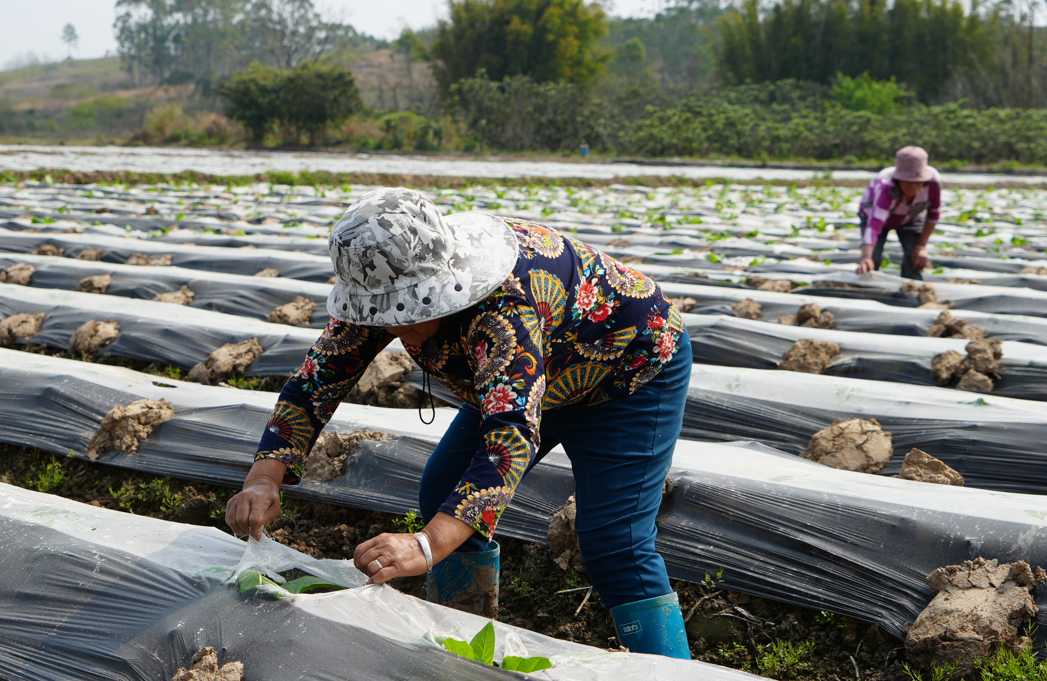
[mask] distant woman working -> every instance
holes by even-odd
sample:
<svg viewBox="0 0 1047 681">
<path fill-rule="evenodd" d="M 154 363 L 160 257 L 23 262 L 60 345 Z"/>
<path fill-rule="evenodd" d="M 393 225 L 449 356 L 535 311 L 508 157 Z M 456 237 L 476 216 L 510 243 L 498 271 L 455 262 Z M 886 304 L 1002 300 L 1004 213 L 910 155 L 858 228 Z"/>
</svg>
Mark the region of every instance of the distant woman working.
<svg viewBox="0 0 1047 681">
<path fill-rule="evenodd" d="M 928 153 L 920 147 L 910 146 L 899 150 L 896 155 L 896 165 L 883 170 L 870 182 L 862 196 L 859 211 L 863 243 L 860 263 L 856 271 L 860 274 L 869 273 L 880 268 L 888 231 L 894 229 L 903 248 L 902 277 L 909 279 L 922 279 L 921 271 L 928 265 L 926 246 L 939 218 L 941 187 L 941 179 L 937 170 L 928 165 Z"/>
</svg>

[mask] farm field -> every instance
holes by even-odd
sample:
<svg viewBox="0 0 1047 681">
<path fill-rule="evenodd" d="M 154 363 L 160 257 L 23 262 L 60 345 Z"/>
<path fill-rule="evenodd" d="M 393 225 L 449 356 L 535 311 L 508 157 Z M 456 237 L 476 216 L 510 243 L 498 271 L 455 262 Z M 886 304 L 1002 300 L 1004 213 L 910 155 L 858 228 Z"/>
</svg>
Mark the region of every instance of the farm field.
<svg viewBox="0 0 1047 681">
<path fill-rule="evenodd" d="M 892 236 L 881 273 L 859 278 L 856 186 L 785 186 L 714 180 L 703 186 L 479 186 L 427 190 L 444 213 L 478 210 L 546 224 L 654 278 L 683 311 L 695 354 L 687 412 L 660 518 L 659 547 L 681 599 L 695 659 L 728 667 L 701 666 L 700 678 L 905 679 L 904 631 L 933 598 L 925 577 L 937 568 L 981 557 L 1047 566 L 1047 478 L 1041 437 L 1047 422 L 1047 189 L 996 187 L 947 188 L 924 283 L 900 279 L 901 250 Z M 111 633 L 141 651 L 148 674 L 173 675 L 183 653 L 215 632 L 192 633 L 188 624 L 221 614 L 230 631 L 249 631 L 252 623 L 218 578 L 232 575 L 244 547 L 223 531 L 222 508 L 244 476 L 278 391 L 326 324 L 325 303 L 333 273 L 326 249 L 329 230 L 366 185 L 216 184 L 65 184 L 26 181 L 0 183 L 0 385 L 0 498 L 11 522 L 6 537 L 49 537 L 55 547 L 92 545 L 134 579 L 171 579 L 146 626 Z M 314 559 L 345 559 L 360 540 L 410 526 L 420 468 L 452 417 L 456 398 L 447 392 L 432 426 L 418 422 L 420 375 L 397 347 L 387 349 L 381 375 L 360 383 L 330 423 L 333 433 L 371 431 L 345 456 L 285 491 L 285 512 L 271 528 L 273 539 Z M 504 538 L 500 654 L 548 654 L 556 665 L 543 678 L 661 678 L 693 668 L 617 652 L 609 617 L 581 571 L 557 566 L 547 538 L 550 518 L 573 491 L 569 462 L 555 452 L 531 472 L 499 526 Z M 401 673 L 422 675 L 444 663 L 450 678 L 494 678 L 444 654 L 434 637 L 476 631 L 483 621 L 424 606 L 424 580 L 416 578 L 395 586 L 251 603 L 265 629 L 289 617 L 313 637 L 304 657 L 323 656 L 335 635 L 379 651 L 359 664 L 360 678 L 393 678 L 381 656 L 395 656 Z M 165 157 L 129 151 L 11 148 L 0 150 L 4 168 L 253 175 L 270 169 L 273 156 L 164 149 Z M 358 159 L 329 171 L 492 176 L 496 173 L 605 179 L 631 174 L 622 164 L 503 164 L 397 159 Z M 885 458 L 853 473 L 806 459 L 812 437 L 838 420 L 873 419 L 890 437 Z M 913 448 L 937 458 L 964 478 L 964 487 L 896 479 Z M 279 661 L 258 641 L 230 639 L 225 654 L 244 663 L 249 678 L 278 678 Z M 78 665 L 100 675 L 116 662 L 86 653 L 73 635 L 34 665 Z M 113 408 L 152 400 L 150 428 L 97 437 Z M 106 608 L 139 608 L 152 596 L 113 573 L 95 586 Z M 316 155 L 279 154 L 288 171 L 322 169 Z M 118 540 L 123 516 L 132 535 L 158 537 L 143 549 Z M 990 348 L 986 364 L 960 363 L 976 342 Z M 179 540 L 194 547 L 184 562 L 163 563 Z M 28 634 L 0 651 L 1 659 L 33 638 Z M 32 561 L 31 541 L 24 539 L 17 554 Z M 104 542 L 83 528 L 106 526 Z M 378 474 L 393 463 L 399 477 Z"/>
</svg>

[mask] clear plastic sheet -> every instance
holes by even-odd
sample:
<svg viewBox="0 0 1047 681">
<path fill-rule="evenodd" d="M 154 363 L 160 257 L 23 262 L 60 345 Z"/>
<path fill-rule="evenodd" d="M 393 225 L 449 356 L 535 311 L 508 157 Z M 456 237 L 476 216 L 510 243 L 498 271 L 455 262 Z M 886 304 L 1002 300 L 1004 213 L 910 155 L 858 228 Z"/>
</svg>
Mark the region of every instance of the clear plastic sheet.
<svg viewBox="0 0 1047 681">
<path fill-rule="evenodd" d="M 695 363 L 776 370 L 786 352 L 800 339 L 810 339 L 835 343 L 841 352 L 821 371 L 822 375 L 837 376 L 929 386 L 935 385 L 931 371 L 932 359 L 939 354 L 952 350 L 963 355 L 969 341 L 965 339 L 927 338 L 863 333 L 792 326 L 733 317 L 707 315 L 687 318 Z M 991 394 L 996 396 L 1047 401 L 1047 347 L 1006 341 L 1001 344 L 1000 376 Z M 965 393 L 972 399 L 979 394 Z"/>
<path fill-rule="evenodd" d="M 84 322 L 115 319 L 120 326 L 120 335 L 102 351 L 116 356 L 189 368 L 205 360 L 210 353 L 226 344 L 256 338 L 265 350 L 247 369 L 246 376 L 283 375 L 297 368 L 319 335 L 316 329 L 277 324 L 173 304 L 98 294 L 35 288 L 0 283 L 0 319 L 16 314 L 45 312 L 46 316 L 40 333 L 24 342 L 68 349 L 71 336 Z"/>
<path fill-rule="evenodd" d="M 697 365 L 693 367 L 683 430 L 683 438 L 718 441 L 753 440 L 797 456 L 805 450 L 813 434 L 831 425 L 834 419 L 874 418 L 893 435 L 894 452 L 903 454 L 916 447 L 936 457 L 961 473 L 970 487 L 1041 495 L 1047 487 L 1047 455 L 1041 442 L 1047 429 L 1047 412 L 1041 403 L 948 389 L 791 372 Z M 891 475 L 899 473 L 901 457 L 897 456 L 881 473 Z"/>
<path fill-rule="evenodd" d="M 442 649 L 437 636 L 469 637 L 486 624 L 484 619 L 425 602 L 384 586 L 365 586 L 324 594 L 303 594 L 277 599 L 255 590 L 242 595 L 228 580 L 238 566 L 255 563 L 288 565 L 331 572 L 340 561 L 317 561 L 281 547 L 257 546 L 245 554 L 245 544 L 212 528 L 193 527 L 99 508 L 0 484 L 0 568 L 6 574 L 0 592 L 0 677 L 14 681 L 63 681 L 73 678 L 88 681 L 155 681 L 169 678 L 200 649 L 209 645 L 219 651 L 219 663 L 242 661 L 246 678 L 256 681 L 389 681 L 405 679 L 505 679 L 505 672 L 464 659 Z M 497 622 L 496 659 L 512 653 L 549 656 L 555 666 L 528 678 L 569 681 L 699 677 L 716 681 L 759 678 L 705 663 L 607 651 L 555 639 Z M 348 575 L 356 570 L 348 565 L 340 570 Z"/>
<path fill-rule="evenodd" d="M 324 328 L 330 318 L 326 310 L 326 300 L 331 289 L 330 285 L 280 277 L 259 277 L 209 272 L 177 267 L 128 265 L 31 255 L 0 255 L 0 271 L 18 263 L 27 263 L 35 268 L 30 285 L 36 288 L 72 291 L 84 277 L 108 274 L 113 278 L 105 295 L 152 300 L 156 295 L 179 290 L 185 285 L 195 294 L 191 307 L 266 320 L 276 307 L 289 303 L 301 295 L 318 303 L 310 328 Z"/>
<path fill-rule="evenodd" d="M 233 252 L 226 248 L 167 243 L 146 239 L 133 239 L 81 234 L 65 234 L 27 233 L 0 229 L 0 250 L 9 253 L 34 253 L 41 245 L 50 244 L 64 250 L 67 256 L 74 257 L 85 249 L 103 250 L 102 262 L 123 263 L 135 253 L 144 253 L 154 258 L 164 255 L 171 255 L 173 265 L 185 268 L 251 276 L 265 269 L 275 269 L 284 277 L 322 283 L 328 281 L 334 272 L 329 257 L 304 253 L 256 248 L 237 249 Z"/>
</svg>

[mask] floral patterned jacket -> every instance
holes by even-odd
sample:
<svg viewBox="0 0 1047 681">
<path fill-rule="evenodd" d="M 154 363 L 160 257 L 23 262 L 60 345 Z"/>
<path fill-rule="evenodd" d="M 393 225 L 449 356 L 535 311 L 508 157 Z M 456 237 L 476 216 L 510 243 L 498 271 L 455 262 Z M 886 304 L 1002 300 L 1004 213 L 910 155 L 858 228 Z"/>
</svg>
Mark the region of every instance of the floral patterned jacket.
<svg viewBox="0 0 1047 681">
<path fill-rule="evenodd" d="M 539 447 L 541 411 L 589 406 L 630 395 L 658 374 L 676 353 L 684 328 L 680 313 L 652 280 L 580 242 L 539 224 L 507 219 L 519 239 L 519 260 L 510 278 L 483 301 L 442 321 L 439 332 L 422 347 L 405 344 L 406 351 L 434 378 L 482 413 L 477 455 L 440 510 L 462 520 L 490 539 L 497 523 Z M 370 362 L 394 337 L 383 328 L 353 325 L 333 319 L 296 373 L 285 386 L 260 444 L 256 459 L 274 458 L 288 465 L 285 483 L 295 484 L 303 473 L 307 454 L 342 398 L 354 387 Z"/>
</svg>

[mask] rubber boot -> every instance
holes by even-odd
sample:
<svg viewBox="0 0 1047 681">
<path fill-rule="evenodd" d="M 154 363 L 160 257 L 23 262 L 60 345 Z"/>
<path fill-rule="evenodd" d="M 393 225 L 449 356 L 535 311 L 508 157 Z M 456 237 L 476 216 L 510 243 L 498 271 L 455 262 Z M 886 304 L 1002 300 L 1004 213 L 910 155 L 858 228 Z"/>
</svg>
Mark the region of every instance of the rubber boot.
<svg viewBox="0 0 1047 681">
<path fill-rule="evenodd" d="M 427 576 L 426 592 L 428 601 L 466 612 L 494 619 L 498 616 L 498 605 L 500 562 L 500 545 L 496 542 L 490 542 L 488 550 L 480 552 L 454 552 L 435 566 Z"/>
<path fill-rule="evenodd" d="M 666 595 L 616 606 L 610 609 L 620 643 L 632 652 L 655 654 L 676 658 L 691 659 L 686 632 L 677 594 L 674 592 Z"/>
</svg>

